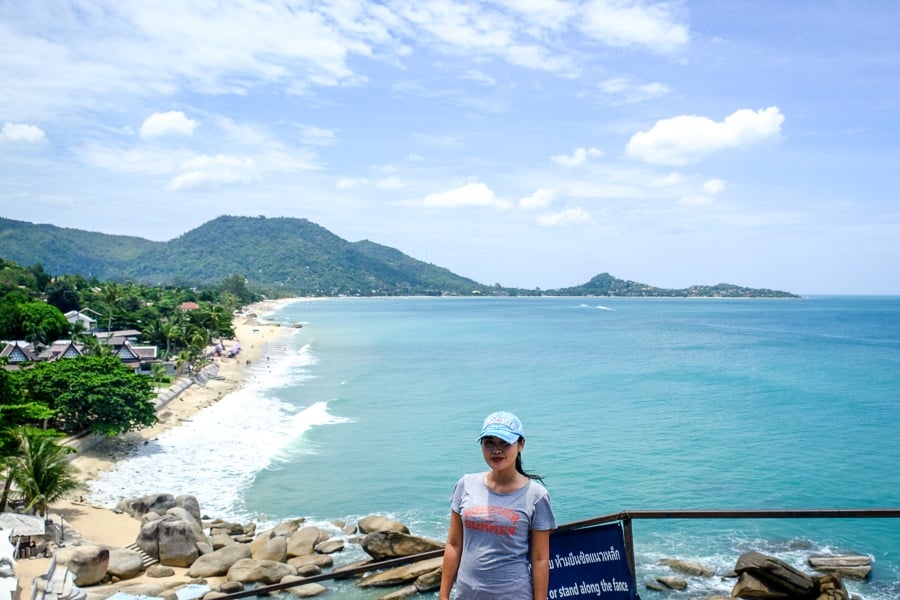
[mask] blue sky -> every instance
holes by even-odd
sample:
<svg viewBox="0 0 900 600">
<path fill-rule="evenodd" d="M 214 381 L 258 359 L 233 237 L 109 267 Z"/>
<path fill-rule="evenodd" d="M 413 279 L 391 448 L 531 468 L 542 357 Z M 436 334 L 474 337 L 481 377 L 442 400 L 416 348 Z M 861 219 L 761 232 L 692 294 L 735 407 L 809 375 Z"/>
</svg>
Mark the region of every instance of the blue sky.
<svg viewBox="0 0 900 600">
<path fill-rule="evenodd" d="M 748 1 L 552 0 L 335 2 L 4 0 L 0 13 L 0 215 L 12 219 L 161 240 L 172 239 L 222 214 L 306 218 L 351 241 L 371 239 L 483 283 L 546 289 L 579 284 L 602 272 L 667 288 L 724 282 L 813 294 L 900 294 L 900 140 L 900 3 L 855 1 Z"/>
</svg>

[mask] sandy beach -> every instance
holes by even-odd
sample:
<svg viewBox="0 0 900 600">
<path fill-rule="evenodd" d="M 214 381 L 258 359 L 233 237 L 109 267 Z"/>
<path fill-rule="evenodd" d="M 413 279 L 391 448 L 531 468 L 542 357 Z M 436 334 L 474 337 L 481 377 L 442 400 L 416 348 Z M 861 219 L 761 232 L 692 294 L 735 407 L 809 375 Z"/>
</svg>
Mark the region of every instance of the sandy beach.
<svg viewBox="0 0 900 600">
<path fill-rule="evenodd" d="M 154 426 L 97 442 L 93 440 L 81 441 L 84 446 L 71 461 L 81 482 L 87 482 L 125 457 L 138 445 L 189 419 L 199 411 L 213 404 L 242 385 L 246 372 L 252 364 L 265 359 L 266 347 L 279 345 L 279 338 L 289 333 L 281 325 L 260 320 L 264 315 L 301 299 L 291 298 L 265 301 L 248 306 L 233 321 L 235 339 L 225 341 L 226 353 L 235 343 L 240 343 L 240 353 L 234 358 L 218 357 L 219 370 L 216 378 L 210 380 L 204 385 L 192 385 L 166 404 L 159 407 L 157 414 L 159 421 Z M 139 532 L 140 521 L 106 507 L 91 506 L 83 501 L 82 490 L 76 490 L 66 499 L 53 503 L 50 508 L 50 518 L 58 522 L 62 517 L 67 539 L 74 543 L 95 544 L 112 548 L 127 546 L 135 541 Z M 24 591 L 30 592 L 33 578 L 45 573 L 49 565 L 49 559 L 39 558 L 16 562 L 16 574 Z M 157 491 L 149 488 L 146 493 Z M 142 578 L 137 578 L 134 582 L 139 583 Z"/>
</svg>

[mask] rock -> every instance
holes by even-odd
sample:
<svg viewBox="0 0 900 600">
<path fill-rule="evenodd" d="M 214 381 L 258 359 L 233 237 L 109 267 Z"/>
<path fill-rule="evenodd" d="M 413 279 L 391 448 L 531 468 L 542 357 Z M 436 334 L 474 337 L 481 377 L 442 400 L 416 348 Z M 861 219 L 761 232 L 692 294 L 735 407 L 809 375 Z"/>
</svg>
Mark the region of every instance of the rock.
<svg viewBox="0 0 900 600">
<path fill-rule="evenodd" d="M 229 594 L 238 592 L 243 591 L 244 587 L 242 583 L 235 581 L 225 581 L 218 586 L 215 591 L 224 592 L 222 593 Z"/>
<path fill-rule="evenodd" d="M 144 569 L 142 561 L 142 555 L 135 551 L 127 549 L 117 548 L 109 551 L 109 562 L 107 572 L 110 576 L 116 577 L 120 580 L 124 580 L 133 578 L 139 575 Z"/>
<path fill-rule="evenodd" d="M 748 573 L 743 573 L 738 576 L 738 580 L 733 587 L 731 594 L 733 598 L 759 599 L 772 600 L 789 600 L 791 596 L 783 592 L 772 591 L 765 583 Z"/>
<path fill-rule="evenodd" d="M 304 577 L 309 577 L 321 574 L 322 570 L 321 568 L 314 564 L 307 564 L 300 567 L 296 567 L 298 576 Z"/>
<path fill-rule="evenodd" d="M 175 508 L 176 507 L 186 510 L 196 520 L 198 524 L 202 522 L 202 518 L 198 500 L 193 495 L 180 495 L 174 499 Z"/>
<path fill-rule="evenodd" d="M 801 572 L 780 560 L 755 552 L 747 552 L 740 556 L 734 569 L 740 576 L 748 574 L 765 585 L 770 590 L 774 593 L 783 593 L 789 596 L 804 598 L 812 595 L 816 588 L 816 580 L 811 576 Z M 741 584 L 742 577 L 740 577 L 736 586 Z"/>
<path fill-rule="evenodd" d="M 410 585 L 380 597 L 379 600 L 404 600 L 413 596 L 419 593 L 415 585 Z"/>
<path fill-rule="evenodd" d="M 207 539 L 203 532 L 203 529 L 201 521 L 193 516 L 188 510 L 177 506 L 166 511 L 165 515 L 175 516 L 177 520 L 181 520 L 190 525 L 197 541 L 207 541 Z"/>
<path fill-rule="evenodd" d="M 210 536 L 210 542 L 213 550 L 217 550 L 229 545 L 234 545 L 238 543 L 235 540 L 230 534 L 217 533 Z"/>
<path fill-rule="evenodd" d="M 423 593 L 439 589 L 442 575 L 442 568 L 438 568 L 428 573 L 421 575 L 415 580 L 414 585 L 418 592 Z"/>
<path fill-rule="evenodd" d="M 177 519 L 172 515 L 167 515 L 158 521 L 157 531 L 158 558 L 161 564 L 176 567 L 190 567 L 199 555 L 197 546 L 195 524 L 181 519 Z"/>
<path fill-rule="evenodd" d="M 408 556 L 425 552 L 442 549 L 445 545 L 440 542 L 395 531 L 382 530 L 367 534 L 360 543 L 364 551 L 376 560 L 380 560 Z"/>
<path fill-rule="evenodd" d="M 366 534 L 378 531 L 393 531 L 408 534 L 409 530 L 406 526 L 399 522 L 380 515 L 370 515 L 359 520 L 358 525 L 360 532 Z"/>
<path fill-rule="evenodd" d="M 253 558 L 259 560 L 269 560 L 279 562 L 284 562 L 287 558 L 287 538 L 283 536 L 276 536 L 259 545 L 254 548 L 251 546 Z"/>
<path fill-rule="evenodd" d="M 405 584 L 413 582 L 419 577 L 442 567 L 443 557 L 434 558 L 416 562 L 365 576 L 356 585 L 363 588 L 372 587 L 381 587 L 399 585 Z"/>
<path fill-rule="evenodd" d="M 307 584 L 301 584 L 284 589 L 294 597 L 304 598 L 316 596 L 328 591 L 328 588 L 322 585 L 315 583 L 311 583 Z M 294 581 L 298 582 L 303 581 L 303 577 L 293 576 L 288 576 L 282 579 L 281 583 L 286 583 Z"/>
<path fill-rule="evenodd" d="M 686 561 L 678 559 L 664 558 L 659 561 L 659 564 L 668 566 L 674 570 L 685 574 L 703 577 L 713 577 L 715 573 L 712 569 L 697 562 Z"/>
<path fill-rule="evenodd" d="M 290 535 L 287 540 L 287 556 L 292 557 L 314 554 L 316 545 L 328 539 L 330 535 L 317 527 L 310 526 L 301 528 Z"/>
<path fill-rule="evenodd" d="M 687 588 L 687 582 L 682 578 L 678 576 L 664 576 L 660 577 L 657 577 L 656 580 L 667 588 L 677 590 L 683 590 Z"/>
<path fill-rule="evenodd" d="M 230 568 L 238 561 L 242 559 L 250 558 L 251 555 L 249 545 L 233 544 L 199 557 L 190 567 L 187 574 L 191 577 L 206 577 L 221 576 L 227 574 Z"/>
<path fill-rule="evenodd" d="M 68 569 L 74 576 L 74 584 L 80 587 L 93 585 L 99 583 L 106 575 L 110 559 L 110 553 L 108 549 L 98 546 L 85 545 L 77 548 L 71 555 L 68 562 Z"/>
<path fill-rule="evenodd" d="M 154 564 L 147 568 L 145 575 L 152 578 L 161 578 L 170 577 L 175 575 L 175 571 L 170 567 L 165 566 L 157 564 Z"/>
<path fill-rule="evenodd" d="M 344 550 L 345 545 L 343 539 L 336 539 L 332 540 L 328 540 L 320 543 L 315 546 L 315 552 L 319 554 L 332 554 Z"/>
<path fill-rule="evenodd" d="M 250 558 L 244 558 L 236 562 L 228 571 L 228 578 L 243 583 L 256 583 L 273 584 L 278 582 L 284 577 L 290 575 L 296 575 L 296 569 L 286 564 L 273 561 L 260 561 Z"/>
<path fill-rule="evenodd" d="M 203 596 L 202 600 L 215 600 L 223 597 L 228 595 L 226 593 L 214 590 L 209 592 Z"/>
<path fill-rule="evenodd" d="M 176 506 L 175 499 L 171 494 L 156 493 L 139 498 L 124 499 L 117 504 L 116 509 L 126 513 L 135 518 L 139 518 L 149 512 L 165 513 L 167 510 Z"/>
<path fill-rule="evenodd" d="M 816 600 L 850 600 L 849 594 L 844 587 L 841 581 L 840 575 L 834 574 L 829 574 L 821 577 L 819 581 L 819 594 Z"/>
<path fill-rule="evenodd" d="M 300 525 L 304 522 L 304 519 L 293 519 L 280 524 L 273 529 L 273 536 L 288 536 L 299 529 Z"/>
<path fill-rule="evenodd" d="M 645 580 L 644 584 L 646 588 L 654 591 L 658 591 L 662 592 L 665 591 L 669 591 L 669 588 L 661 583 L 655 580 Z"/>
<path fill-rule="evenodd" d="M 299 575 L 302 570 L 306 571 L 306 567 L 313 566 L 320 570 L 326 568 L 333 566 L 333 561 L 331 557 L 327 555 L 313 554 L 289 558 L 286 563 L 297 569 Z"/>
<path fill-rule="evenodd" d="M 808 559 L 809 566 L 818 571 L 828 573 L 835 573 L 855 579 L 862 580 L 867 579 L 872 569 L 871 565 L 872 561 L 871 557 L 860 555 L 829 555 L 827 556 L 810 556 Z"/>
</svg>

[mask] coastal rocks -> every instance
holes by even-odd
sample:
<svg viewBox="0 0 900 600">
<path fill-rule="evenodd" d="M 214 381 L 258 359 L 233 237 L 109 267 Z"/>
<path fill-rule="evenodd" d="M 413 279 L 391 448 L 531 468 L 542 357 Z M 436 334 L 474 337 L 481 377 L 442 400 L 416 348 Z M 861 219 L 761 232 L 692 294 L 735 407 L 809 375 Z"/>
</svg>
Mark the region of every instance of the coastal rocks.
<svg viewBox="0 0 900 600">
<path fill-rule="evenodd" d="M 365 576 L 357 584 L 358 587 L 366 588 L 371 587 L 383 587 L 400 585 L 412 582 L 423 576 L 431 574 L 435 571 L 440 571 L 442 563 L 442 557 L 438 557 L 390 569 L 380 572 Z"/>
<path fill-rule="evenodd" d="M 369 515 L 359 520 L 358 525 L 360 532 L 366 534 L 378 531 L 393 531 L 401 533 L 410 534 L 409 529 L 403 524 L 399 522 L 380 515 Z"/>
<path fill-rule="evenodd" d="M 243 583 L 257 583 L 272 584 L 280 582 L 282 578 L 291 575 L 296 575 L 296 569 L 287 564 L 273 561 L 263 560 L 257 560 L 250 558 L 245 558 L 235 562 L 228 571 L 227 575 L 229 579 Z"/>
<path fill-rule="evenodd" d="M 207 549 L 212 550 L 212 545 L 204 535 L 200 524 L 187 510 L 174 506 L 167 514 L 157 519 L 145 519 L 140 530 L 136 543 L 140 549 L 152 557 L 158 559 L 161 564 L 176 567 L 189 567 L 200 555 L 199 541 Z"/>
<path fill-rule="evenodd" d="M 817 600 L 847 600 L 849 596 L 840 580 L 840 576 L 834 574 L 817 577 L 804 573 L 782 561 L 756 552 L 747 552 L 740 556 L 734 570 L 740 576 L 732 591 L 732 597 L 741 598 L 771 600 L 790 598 Z"/>
<path fill-rule="evenodd" d="M 690 575 L 709 578 L 714 576 L 714 571 L 710 568 L 697 562 L 685 561 L 680 559 L 664 558 L 659 561 L 659 564 L 668 566 L 676 571 Z"/>
<path fill-rule="evenodd" d="M 89 586 L 101 582 L 106 575 L 110 560 L 110 551 L 104 547 L 87 545 L 77 548 L 71 555 L 68 561 L 68 570 L 74 574 L 74 583 L 78 586 Z"/>
<path fill-rule="evenodd" d="M 205 577 L 222 576 L 228 573 L 229 569 L 239 560 L 251 557 L 251 550 L 246 544 L 232 544 L 210 553 L 199 557 L 189 568 L 188 573 L 189 577 Z"/>
<path fill-rule="evenodd" d="M 854 579 L 861 580 L 866 580 L 871 572 L 872 559 L 868 556 L 858 555 L 831 555 L 827 556 L 812 556 L 808 558 L 808 563 L 811 568 L 821 572 L 834 573 Z"/>
<path fill-rule="evenodd" d="M 175 571 L 171 567 L 155 564 L 147 568 L 145 572 L 146 576 L 152 578 L 164 578 L 171 577 L 175 575 Z"/>
<path fill-rule="evenodd" d="M 331 537 L 328 532 L 317 527 L 309 526 L 298 529 L 289 536 L 287 540 L 287 554 L 291 557 L 295 557 L 313 554 L 317 545 L 325 541 Z"/>
<path fill-rule="evenodd" d="M 144 515 L 150 512 L 159 514 L 163 514 L 170 508 L 176 507 L 174 495 L 162 493 L 156 493 L 137 498 L 123 499 L 117 503 L 116 510 L 123 512 L 139 519 Z"/>
<path fill-rule="evenodd" d="M 140 553 L 133 550 L 118 548 L 114 548 L 109 551 L 109 561 L 107 571 L 107 575 L 122 580 L 130 579 L 138 576 L 144 569 L 142 557 Z"/>
<path fill-rule="evenodd" d="M 296 598 L 307 598 L 317 596 L 329 590 L 326 587 L 316 583 L 310 583 L 308 584 L 303 584 L 287 588 L 286 591 Z M 295 576 L 287 576 L 279 583 L 298 582 L 303 581 L 303 577 Z"/>
<path fill-rule="evenodd" d="M 367 534 L 360 542 L 364 551 L 376 560 L 382 560 L 412 555 L 430 551 L 442 549 L 444 544 L 436 541 L 391 530 L 383 530 Z"/>
</svg>

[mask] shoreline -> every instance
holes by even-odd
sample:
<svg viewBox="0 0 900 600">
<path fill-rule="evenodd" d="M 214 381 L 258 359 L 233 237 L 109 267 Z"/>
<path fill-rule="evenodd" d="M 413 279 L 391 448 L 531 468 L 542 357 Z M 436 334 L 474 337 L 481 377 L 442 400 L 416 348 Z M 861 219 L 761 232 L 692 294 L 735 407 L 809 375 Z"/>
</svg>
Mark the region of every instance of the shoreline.
<svg viewBox="0 0 900 600">
<path fill-rule="evenodd" d="M 304 299 L 299 297 L 263 301 L 246 306 L 233 319 L 234 339 L 226 341 L 226 351 L 236 343 L 240 342 L 240 351 L 235 358 L 222 357 L 215 359 L 219 367 L 218 374 L 204 385 L 193 384 L 157 409 L 158 422 L 150 427 L 103 439 L 81 449 L 71 460 L 80 486 L 65 498 L 50 504 L 47 515 L 54 521 L 62 520 L 67 542 L 77 540 L 77 544 L 94 544 L 111 548 L 121 548 L 135 542 L 142 522 L 126 514 L 116 512 L 113 507 L 97 506 L 83 500 L 87 490 L 86 485 L 118 462 L 129 457 L 135 448 L 184 423 L 201 411 L 241 388 L 246 383 L 246 376 L 253 364 L 265 359 L 267 346 L 276 344 L 293 329 L 264 320 L 264 316 Z M 33 579 L 47 572 L 51 559 L 42 557 L 17 561 L 15 569 L 23 594 L 30 591 Z"/>
</svg>

